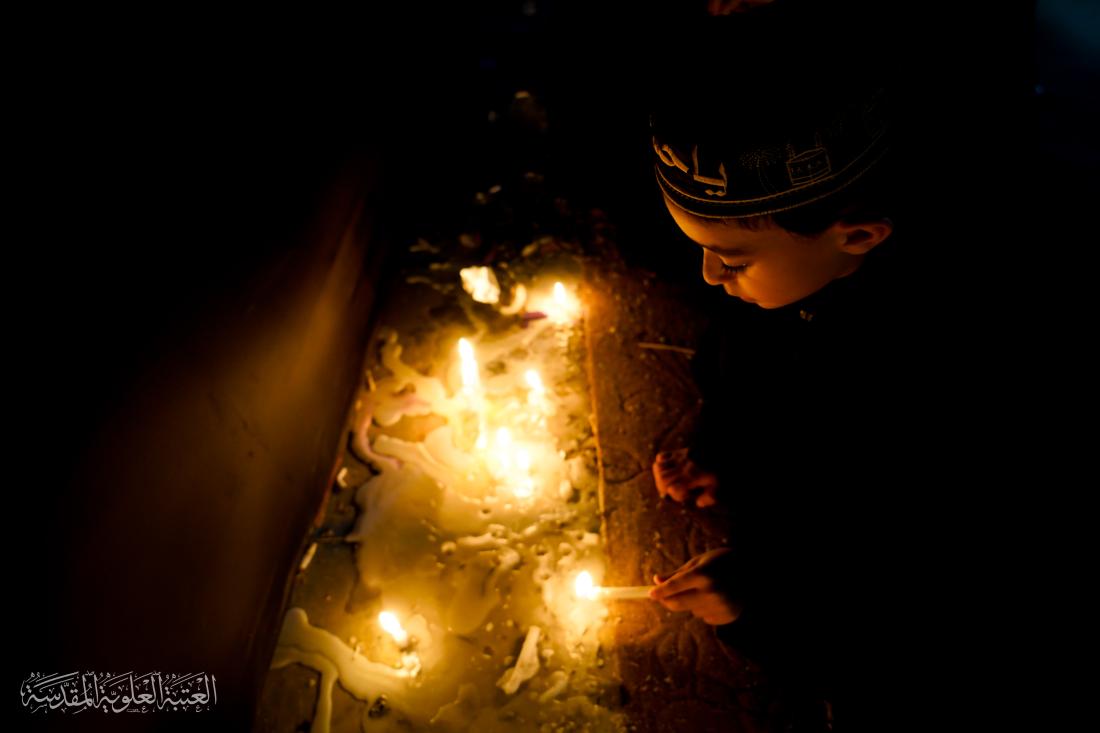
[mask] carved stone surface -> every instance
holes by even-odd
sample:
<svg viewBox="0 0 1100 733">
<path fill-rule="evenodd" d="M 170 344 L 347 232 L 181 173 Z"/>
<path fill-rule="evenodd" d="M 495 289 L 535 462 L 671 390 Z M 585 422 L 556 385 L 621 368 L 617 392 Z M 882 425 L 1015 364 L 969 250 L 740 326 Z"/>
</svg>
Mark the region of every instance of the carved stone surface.
<svg viewBox="0 0 1100 733">
<path fill-rule="evenodd" d="M 659 498 L 650 469 L 656 452 L 685 446 L 700 401 L 691 377 L 688 353 L 652 345 L 693 348 L 705 325 L 705 317 L 671 285 L 662 284 L 652 273 L 634 270 L 610 257 L 589 263 L 586 271 L 590 382 L 596 414 L 601 470 L 603 528 L 609 561 L 608 585 L 650 584 L 655 573 L 668 574 L 695 555 L 728 544 L 727 517 L 721 508 L 695 509 Z M 691 731 L 757 731 L 775 728 L 775 698 L 757 666 L 719 641 L 713 628 L 686 613 L 673 614 L 651 601 L 621 601 L 612 605 L 612 618 L 616 668 L 623 682 L 631 723 L 638 732 Z"/>
</svg>

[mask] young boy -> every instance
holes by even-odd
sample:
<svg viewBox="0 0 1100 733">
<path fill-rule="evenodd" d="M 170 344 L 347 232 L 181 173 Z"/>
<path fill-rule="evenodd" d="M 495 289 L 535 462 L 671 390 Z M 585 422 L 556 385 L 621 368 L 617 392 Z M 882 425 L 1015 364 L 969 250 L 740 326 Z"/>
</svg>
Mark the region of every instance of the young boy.
<svg viewBox="0 0 1100 733">
<path fill-rule="evenodd" d="M 739 17 L 712 19 L 691 31 L 693 54 L 669 57 L 662 67 L 652 124 L 656 176 L 669 214 L 702 258 L 702 278 L 731 297 L 714 305 L 712 332 L 703 341 L 693 363 L 704 404 L 692 448 L 659 454 L 652 468 L 660 496 L 704 508 L 720 502 L 733 508 L 733 546 L 704 553 L 657 581 L 652 596 L 670 610 L 690 612 L 712 625 L 750 628 L 752 639 L 811 677 L 836 679 L 837 645 L 854 645 L 844 630 L 861 614 L 851 609 L 864 603 L 867 578 L 876 574 L 865 550 L 891 531 L 890 521 L 873 514 L 885 483 L 900 470 L 891 436 L 904 396 L 893 375 L 912 347 L 916 282 L 901 261 L 907 254 L 895 175 L 897 131 L 891 120 L 890 81 L 879 29 L 853 26 L 850 18 L 781 1 Z"/>
</svg>

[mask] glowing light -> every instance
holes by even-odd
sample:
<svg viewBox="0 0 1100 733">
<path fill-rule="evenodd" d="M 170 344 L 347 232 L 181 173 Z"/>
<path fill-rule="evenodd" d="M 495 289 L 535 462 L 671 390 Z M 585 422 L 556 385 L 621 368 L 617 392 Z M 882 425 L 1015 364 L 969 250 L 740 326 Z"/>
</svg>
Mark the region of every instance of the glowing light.
<svg viewBox="0 0 1100 733">
<path fill-rule="evenodd" d="M 640 586 L 602 587 L 594 584 L 591 574 L 587 571 L 582 571 L 576 578 L 574 585 L 576 596 L 590 600 L 600 598 L 608 600 L 638 600 L 650 598 L 650 593 L 655 586 Z"/>
<path fill-rule="evenodd" d="M 538 372 L 534 369 L 528 369 L 525 373 L 525 380 L 533 392 L 537 394 L 541 394 L 546 390 Z"/>
<path fill-rule="evenodd" d="M 491 471 L 498 480 L 509 488 L 517 498 L 526 499 L 533 495 L 535 487 L 534 479 L 530 475 L 532 460 L 529 450 L 525 447 L 516 447 L 511 432 L 507 427 L 499 427 L 494 435 L 494 448 L 490 456 L 492 463 Z"/>
<path fill-rule="evenodd" d="M 407 632 L 402 627 L 395 614 L 388 611 L 384 611 L 379 614 L 378 620 L 380 624 L 385 631 L 391 635 L 398 646 L 403 648 L 407 646 L 409 641 Z"/>
<path fill-rule="evenodd" d="M 520 448 L 516 451 L 515 460 L 516 466 L 518 470 L 525 473 L 529 472 L 531 465 L 531 459 L 529 451 L 524 448 Z"/>
<path fill-rule="evenodd" d="M 458 344 L 460 358 L 461 376 L 464 391 L 473 392 L 480 388 L 480 380 L 478 366 L 472 345 L 466 338 L 460 338 Z"/>
<path fill-rule="evenodd" d="M 524 373 L 524 377 L 529 389 L 527 396 L 527 403 L 539 413 L 543 415 L 552 415 L 556 411 L 552 403 L 547 399 L 546 388 L 537 370 L 533 369 L 529 369 Z"/>
<path fill-rule="evenodd" d="M 594 600 L 597 597 L 599 589 L 594 583 L 591 574 L 587 571 L 583 571 L 577 575 L 574 585 L 574 589 L 577 596 L 590 600 Z"/>
<path fill-rule="evenodd" d="M 547 314 L 551 320 L 557 323 L 565 323 L 575 319 L 580 313 L 580 304 L 576 296 L 564 286 L 563 282 L 557 281 L 553 286 L 551 299 L 547 306 Z"/>
<path fill-rule="evenodd" d="M 476 413 L 478 425 L 478 435 L 475 446 L 479 450 L 484 449 L 486 430 L 485 401 L 480 382 L 479 369 L 473 347 L 466 338 L 460 338 L 458 344 L 462 389 L 466 402 L 466 407 Z"/>
<path fill-rule="evenodd" d="M 527 499 L 532 497 L 534 492 L 534 483 L 532 477 L 524 477 L 517 483 L 513 485 L 512 489 L 515 497 L 521 499 Z"/>
<path fill-rule="evenodd" d="M 498 302 L 500 297 L 500 289 L 498 281 L 492 269 L 488 267 L 469 267 L 459 270 L 464 289 L 475 301 L 483 303 L 494 304 Z"/>
<path fill-rule="evenodd" d="M 513 468 L 512 451 L 512 438 L 511 431 L 505 427 L 501 427 L 496 430 L 494 438 L 494 449 L 490 457 L 496 462 L 495 472 L 498 478 L 504 479 L 508 478 Z"/>
</svg>

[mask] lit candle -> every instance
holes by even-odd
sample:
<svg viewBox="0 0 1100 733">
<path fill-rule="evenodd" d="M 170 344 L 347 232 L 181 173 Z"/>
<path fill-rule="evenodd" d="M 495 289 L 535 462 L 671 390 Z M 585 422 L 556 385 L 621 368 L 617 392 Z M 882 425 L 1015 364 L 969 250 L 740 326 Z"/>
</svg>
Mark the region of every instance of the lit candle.
<svg viewBox="0 0 1100 733">
<path fill-rule="evenodd" d="M 515 462 L 518 475 L 513 482 L 513 493 L 518 498 L 530 498 L 534 492 L 534 483 L 530 474 L 531 460 L 529 452 L 524 448 L 519 448 L 516 453 Z"/>
<path fill-rule="evenodd" d="M 527 369 L 524 375 L 525 380 L 529 388 L 528 397 L 528 404 L 535 408 L 541 412 L 548 415 L 554 413 L 546 398 L 546 390 L 539 374 L 535 369 Z"/>
<path fill-rule="evenodd" d="M 523 473 L 527 473 L 530 471 L 531 461 L 530 455 L 527 449 L 523 448 L 519 448 L 516 453 L 516 466 L 519 471 Z"/>
<path fill-rule="evenodd" d="M 408 646 L 409 640 L 408 634 L 401 625 L 394 613 L 388 611 L 384 611 L 379 614 L 379 623 L 385 631 L 391 635 L 399 647 L 403 649 Z"/>
<path fill-rule="evenodd" d="M 480 380 L 478 366 L 472 345 L 466 338 L 460 338 L 458 344 L 460 358 L 461 378 L 464 392 L 473 398 L 480 390 Z"/>
<path fill-rule="evenodd" d="M 547 314 L 553 322 L 561 324 L 568 322 L 576 318 L 580 310 L 580 305 L 575 295 L 565 288 L 564 284 L 559 281 L 554 284 L 552 291 L 552 297 L 547 307 Z"/>
<path fill-rule="evenodd" d="M 567 295 L 563 284 L 559 281 L 554 283 L 553 294 L 555 304 L 563 308 L 567 306 L 568 302 Z"/>
<path fill-rule="evenodd" d="M 495 462 L 494 471 L 498 480 L 507 483 L 517 498 L 530 498 L 534 492 L 534 479 L 530 476 L 531 458 L 529 451 L 523 447 L 515 447 L 510 430 L 505 427 L 497 428 L 494 440 L 494 450 L 492 456 Z"/>
<path fill-rule="evenodd" d="M 530 388 L 529 397 L 541 397 L 545 392 L 545 387 L 538 372 L 534 369 L 528 369 L 525 373 L 525 380 Z"/>
<path fill-rule="evenodd" d="M 574 589 L 577 596 L 590 600 L 595 600 L 599 598 L 614 600 L 648 599 L 650 591 L 656 586 L 638 586 L 602 587 L 594 584 L 591 574 L 587 571 L 581 571 L 575 580 Z"/>
<path fill-rule="evenodd" d="M 604 587 L 598 588 L 598 593 L 600 597 L 610 600 L 625 600 L 648 599 L 650 591 L 656 586 L 625 586 L 621 587 Z"/>
<path fill-rule="evenodd" d="M 500 475 L 504 475 L 510 473 L 512 466 L 512 440 L 511 431 L 506 427 L 499 427 L 496 432 L 494 441 L 495 449 L 495 457 L 497 461 Z"/>
<path fill-rule="evenodd" d="M 483 450 L 485 446 L 486 424 L 484 410 L 484 401 L 480 382 L 479 369 L 472 345 L 466 338 L 460 338 L 458 344 L 462 390 L 466 398 L 468 406 L 477 414 L 479 429 L 475 447 Z"/>
<path fill-rule="evenodd" d="M 574 586 L 576 595 L 589 600 L 594 600 L 597 596 L 598 587 L 594 583 L 591 574 L 587 571 L 582 571 L 576 578 Z"/>
</svg>

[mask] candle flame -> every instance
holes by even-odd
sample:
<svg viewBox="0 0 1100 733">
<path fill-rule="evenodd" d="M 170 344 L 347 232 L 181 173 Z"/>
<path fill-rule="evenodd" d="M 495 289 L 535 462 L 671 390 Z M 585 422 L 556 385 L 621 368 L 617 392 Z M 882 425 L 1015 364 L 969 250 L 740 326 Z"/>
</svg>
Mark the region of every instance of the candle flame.
<svg viewBox="0 0 1100 733">
<path fill-rule="evenodd" d="M 472 391 L 476 389 L 480 386 L 480 381 L 478 367 L 473 348 L 469 341 L 465 338 L 460 338 L 458 344 L 460 359 L 461 377 L 464 390 Z"/>
<path fill-rule="evenodd" d="M 401 625 L 394 613 L 388 611 L 384 611 L 379 614 L 378 620 L 383 629 L 392 636 L 395 642 L 401 647 L 405 647 L 408 643 L 408 635 Z"/>
<path fill-rule="evenodd" d="M 536 393 L 540 394 L 546 390 L 538 372 L 534 369 L 528 369 L 525 373 L 525 379 L 529 387 Z"/>
<path fill-rule="evenodd" d="M 587 571 L 583 571 L 577 575 L 574 586 L 575 592 L 577 596 L 590 600 L 594 600 L 597 596 L 599 588 L 594 583 L 591 574 Z"/>
<path fill-rule="evenodd" d="M 562 282 L 558 281 L 553 285 L 551 300 L 547 307 L 548 314 L 555 323 L 565 323 L 574 319 L 579 315 L 580 305 L 575 295 L 567 289 Z"/>
</svg>

